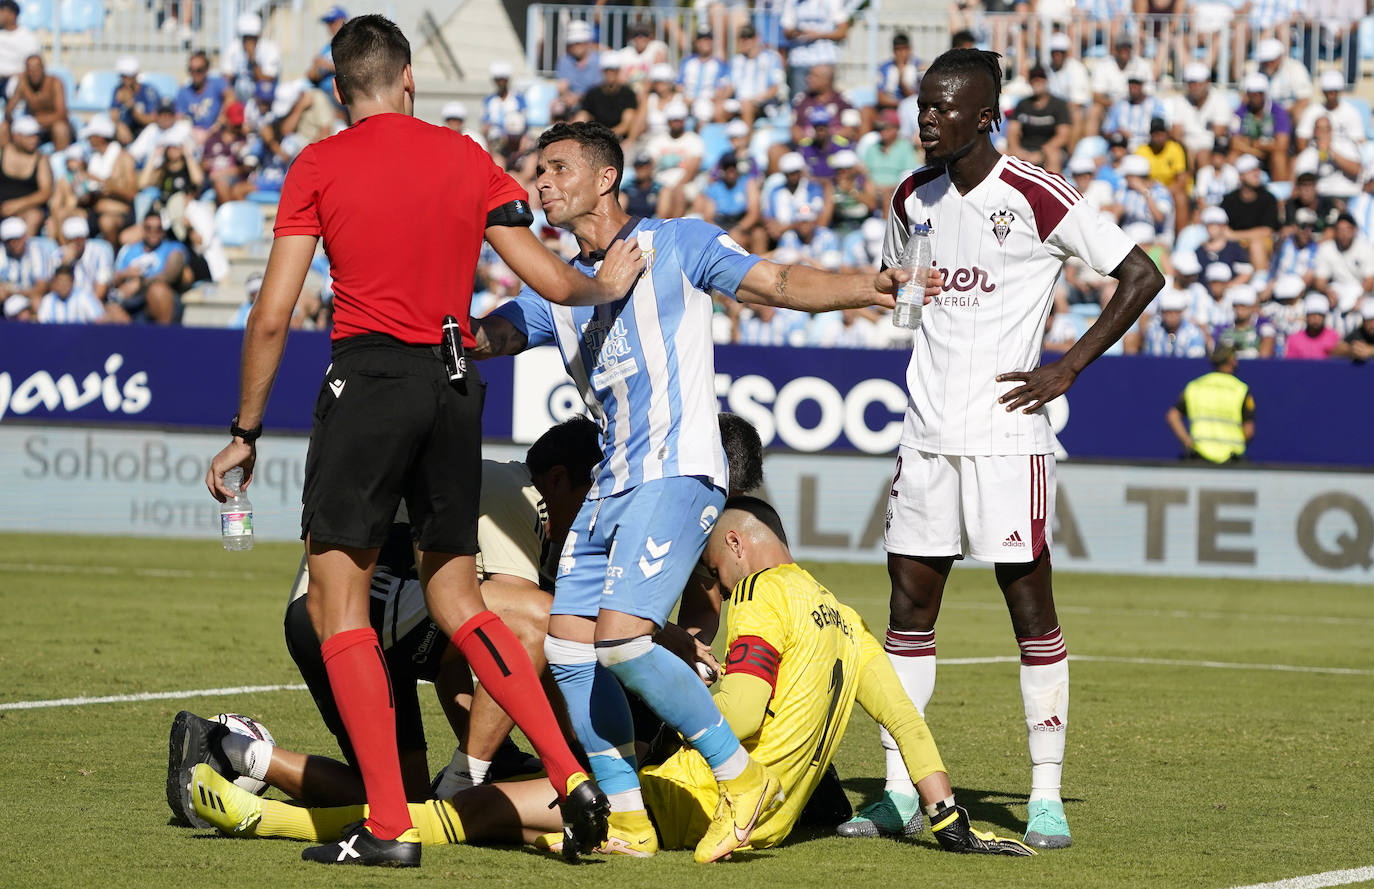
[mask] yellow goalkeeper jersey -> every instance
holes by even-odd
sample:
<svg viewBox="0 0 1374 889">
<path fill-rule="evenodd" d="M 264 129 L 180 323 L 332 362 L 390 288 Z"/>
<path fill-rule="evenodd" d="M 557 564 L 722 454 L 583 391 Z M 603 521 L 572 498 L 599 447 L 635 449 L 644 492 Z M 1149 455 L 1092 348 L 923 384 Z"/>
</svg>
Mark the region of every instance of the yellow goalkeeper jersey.
<svg viewBox="0 0 1374 889">
<path fill-rule="evenodd" d="M 749 844 L 758 849 L 778 844 L 788 835 L 838 748 L 857 697 L 869 711 L 889 711 L 888 701 L 905 702 L 910 711 L 894 721 L 920 757 L 916 779 L 944 767 L 924 725 L 919 724 L 919 737 L 907 733 L 908 721 L 920 722 L 880 646 L 856 611 L 841 602 L 815 578 L 796 564 L 784 564 L 744 578 L 732 592 L 728 606 L 726 675 L 743 672 L 768 681 L 773 690 L 761 728 L 742 745 L 780 779 L 787 798 L 783 805 L 758 825 Z M 662 764 L 642 771 L 644 793 L 666 848 L 693 846 L 700 838 L 715 807 L 718 785 L 701 755 L 685 747 Z"/>
</svg>

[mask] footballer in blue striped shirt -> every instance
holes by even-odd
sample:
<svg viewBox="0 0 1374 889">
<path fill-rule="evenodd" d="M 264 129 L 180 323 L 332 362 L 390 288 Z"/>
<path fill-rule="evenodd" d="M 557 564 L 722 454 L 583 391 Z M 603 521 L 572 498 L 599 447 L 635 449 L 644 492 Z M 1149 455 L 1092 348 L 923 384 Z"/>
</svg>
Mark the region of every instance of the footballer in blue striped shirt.
<svg viewBox="0 0 1374 889">
<path fill-rule="evenodd" d="M 545 652 L 598 782 L 612 802 L 611 838 L 636 836 L 650 829 L 637 777 L 630 715 L 623 688 L 633 691 L 704 756 L 721 786 L 723 804 L 696 853 L 698 861 L 716 861 L 744 843 L 760 815 L 779 802 L 778 781 L 746 754 L 693 669 L 654 642 L 687 581 L 723 506 L 728 479 L 718 428 L 711 329 L 712 295 L 815 312 L 874 305 L 890 307 L 905 272 L 841 275 L 804 267 L 779 265 L 753 256 L 714 224 L 692 219 L 646 219 L 627 215 L 617 201 L 624 156 L 614 133 L 597 123 L 556 124 L 539 138 L 538 190 L 548 222 L 574 233 L 582 250 L 571 264 L 593 276 L 605 251 L 621 239 L 636 238 L 647 263 L 644 273 L 625 295 L 606 304 L 576 307 L 551 304 L 529 288 L 485 318 L 473 320 L 477 357 L 510 354 L 544 344 L 555 344 L 602 433 L 603 458 L 561 554 Z"/>
</svg>

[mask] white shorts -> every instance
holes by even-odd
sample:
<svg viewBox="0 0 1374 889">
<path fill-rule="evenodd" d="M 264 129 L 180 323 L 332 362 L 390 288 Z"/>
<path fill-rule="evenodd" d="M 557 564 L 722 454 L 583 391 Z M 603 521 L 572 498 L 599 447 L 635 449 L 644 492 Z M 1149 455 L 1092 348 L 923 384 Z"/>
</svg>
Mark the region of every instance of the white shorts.
<svg viewBox="0 0 1374 889">
<path fill-rule="evenodd" d="M 885 548 L 888 553 L 921 557 L 966 556 L 980 561 L 998 563 L 1021 563 L 1033 561 L 1049 548 L 1056 491 L 1055 459 L 1053 455 L 959 456 L 931 454 L 902 445 L 899 452 L 886 515 Z"/>
</svg>

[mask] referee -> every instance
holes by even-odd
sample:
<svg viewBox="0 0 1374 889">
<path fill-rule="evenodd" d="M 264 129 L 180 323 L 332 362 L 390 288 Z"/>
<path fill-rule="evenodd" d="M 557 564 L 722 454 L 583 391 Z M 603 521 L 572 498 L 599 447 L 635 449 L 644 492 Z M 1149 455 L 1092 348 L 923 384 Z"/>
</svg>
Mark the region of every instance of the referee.
<svg viewBox="0 0 1374 889">
<path fill-rule="evenodd" d="M 352 122 L 348 130 L 305 148 L 286 175 L 263 287 L 245 328 L 239 409 L 231 424 L 232 441 L 213 459 L 205 482 L 218 501 L 227 498 L 223 474 L 237 465 L 250 481 L 265 404 L 282 355 L 288 324 L 320 237 L 331 262 L 335 296 L 332 361 L 319 392 L 305 470 L 302 523 L 310 576 L 308 605 L 336 700 L 366 786 L 370 817 L 336 843 L 304 850 L 304 859 L 330 863 L 418 866 L 421 848 L 408 811 L 400 772 L 389 678 L 368 610 L 370 578 L 400 500 L 408 505 L 429 614 L 467 659 L 478 679 L 531 739 L 558 794 L 573 856 L 602 842 L 609 805 L 570 752 L 526 654 L 513 633 L 482 604 L 475 568 L 483 385 L 474 368 L 452 383 L 439 347 L 444 316 L 460 318 L 462 342 L 473 346 L 468 319 L 476 260 L 484 236 L 521 279 L 571 305 L 615 300 L 627 291 L 643 265 L 633 239 L 609 251 L 600 278 L 591 281 L 544 249 L 528 229 L 531 219 L 525 191 L 467 137 L 413 118 L 414 86 L 408 41 L 394 23 L 377 14 L 351 19 L 331 41 L 336 73 L 333 90 Z"/>
</svg>

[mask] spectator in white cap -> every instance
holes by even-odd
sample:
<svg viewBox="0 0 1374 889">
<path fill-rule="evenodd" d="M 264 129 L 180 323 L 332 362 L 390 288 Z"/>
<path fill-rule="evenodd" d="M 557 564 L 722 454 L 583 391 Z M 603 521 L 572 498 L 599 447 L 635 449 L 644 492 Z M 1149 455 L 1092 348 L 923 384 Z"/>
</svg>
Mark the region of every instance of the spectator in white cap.
<svg viewBox="0 0 1374 889">
<path fill-rule="evenodd" d="M 140 223 L 140 239 L 121 248 L 116 257 L 110 299 L 119 307 L 111 313 L 113 317 L 159 324 L 171 324 L 179 321 L 181 308 L 180 291 L 188 284 L 187 251 L 183 245 L 167 238 L 160 213 L 150 212 Z"/>
<path fill-rule="evenodd" d="M 56 264 L 53 252 L 29 237 L 28 225 L 22 218 L 9 217 L 0 222 L 0 242 L 4 242 L 0 254 L 0 298 L 20 294 L 29 298 L 35 306 L 46 290 Z"/>
<path fill-rule="evenodd" d="M 1267 79 L 1268 93 L 1271 99 L 1286 109 L 1295 119 L 1301 115 L 1314 93 L 1311 75 L 1304 64 L 1290 55 L 1284 42 L 1273 38 L 1260 40 L 1254 52 L 1255 63 L 1251 67 L 1253 72 L 1264 75 Z M 1258 3 L 1251 6 L 1278 6 L 1273 3 Z"/>
<path fill-rule="evenodd" d="M 1199 358 L 1207 355 L 1207 341 L 1203 330 L 1185 316 L 1190 304 L 1189 295 L 1173 288 L 1165 288 L 1155 302 L 1159 311 L 1147 327 L 1144 339 L 1143 354 L 1159 357 Z"/>
<path fill-rule="evenodd" d="M 116 130 L 114 120 L 107 116 L 97 114 L 85 126 L 81 134 L 90 147 L 90 155 L 86 165 L 86 179 L 80 192 L 76 194 L 74 211 L 96 214 L 97 223 L 101 236 L 112 244 L 119 243 L 120 233 L 133 222 L 133 200 L 137 190 L 137 171 L 133 160 L 115 138 Z"/>
<path fill-rule="evenodd" d="M 140 81 L 140 63 L 136 56 L 126 55 L 118 59 L 115 67 L 120 79 L 113 91 L 108 112 L 117 125 L 117 137 L 121 144 L 128 145 L 154 118 L 160 97 L 154 86 Z"/>
<path fill-rule="evenodd" d="M 498 60 L 491 64 L 489 73 L 493 83 L 493 92 L 483 99 L 482 108 L 481 123 L 489 145 L 500 145 L 507 137 L 506 126 L 509 116 L 519 114 L 523 120 L 527 112 L 526 98 L 521 94 L 511 90 L 512 67 L 509 62 Z"/>
<path fill-rule="evenodd" d="M 1173 137 L 1185 147 L 1193 158 L 1195 169 L 1207 165 L 1217 136 L 1227 133 L 1234 118 L 1234 110 L 1223 93 L 1212 86 L 1210 68 L 1202 62 L 1190 62 L 1183 69 L 1184 92 L 1170 98 L 1166 107 Z"/>
<path fill-rule="evenodd" d="M 823 226 L 828 226 L 832 213 L 833 195 L 805 175 L 806 161 L 799 153 L 789 152 L 782 155 L 778 163 L 778 171 L 783 174 L 783 181 L 775 184 L 764 192 L 763 203 L 764 225 L 771 245 L 777 244 L 782 235 L 796 228 L 803 206 L 807 207 L 813 219 Z"/>
<path fill-rule="evenodd" d="M 1365 364 L 1374 358 L 1374 297 L 1364 297 L 1359 306 L 1357 323 L 1344 338 L 1331 352 L 1331 357 L 1348 357 L 1356 364 Z"/>
<path fill-rule="evenodd" d="M 72 142 L 72 131 L 69 123 L 65 83 L 60 78 L 47 72 L 41 55 L 35 54 L 26 58 L 23 74 L 15 79 L 15 88 L 9 95 L 5 108 L 5 117 L 11 121 L 22 111 L 38 124 L 39 144 L 51 143 L 56 151 L 65 149 Z M 0 122 L 0 144 L 4 144 L 4 132 L 7 125 Z"/>
<path fill-rule="evenodd" d="M 627 83 L 637 89 L 648 82 L 650 72 L 654 65 L 667 63 L 669 57 L 667 44 L 655 37 L 653 26 L 649 21 L 640 20 L 633 23 L 629 29 L 629 42 L 621 49 L 623 62 L 622 75 Z M 673 23 L 672 30 L 677 31 L 676 23 Z"/>
<path fill-rule="evenodd" d="M 1103 135 L 1119 133 L 1126 137 L 1130 147 L 1133 151 L 1142 145 L 1148 137 L 1150 122 L 1155 119 L 1163 119 L 1165 110 L 1162 102 L 1146 91 L 1146 84 L 1152 82 L 1148 70 L 1138 69 L 1128 73 L 1126 95 L 1111 105 L 1101 125 Z"/>
<path fill-rule="evenodd" d="M 63 221 L 60 228 L 62 245 L 59 249 L 59 263 L 72 267 L 74 275 L 74 285 L 77 289 L 91 291 L 102 303 L 107 295 L 114 268 L 114 252 L 110 243 L 100 239 L 91 239 L 87 220 L 82 216 L 72 216 Z"/>
<path fill-rule="evenodd" d="M 159 146 L 169 141 L 190 142 L 192 135 L 192 125 L 188 118 L 178 117 L 174 100 L 168 96 L 159 100 L 153 122 L 144 128 L 126 149 L 137 164 L 145 169 L 150 159 L 156 152 Z"/>
<path fill-rule="evenodd" d="M 15 119 L 11 127 L 11 143 L 0 149 L 0 217 L 17 216 L 23 218 L 28 225 L 31 234 L 37 234 L 47 215 L 47 205 L 54 193 L 53 168 L 39 152 L 39 125 L 32 117 L 24 116 Z"/>
<path fill-rule="evenodd" d="M 1276 282 L 1285 277 L 1296 277 L 1306 286 L 1315 280 L 1316 261 L 1319 243 L 1315 236 L 1318 220 L 1317 214 L 1309 207 L 1299 207 L 1293 212 L 1291 232 L 1281 239 L 1275 249 L 1265 280 L 1255 279 L 1259 287 L 1262 302 L 1275 294 Z"/>
<path fill-rule="evenodd" d="M 640 114 L 632 132 L 632 137 L 636 142 L 643 137 L 651 137 L 667 131 L 666 108 L 684 101 L 679 93 L 674 68 L 665 64 L 657 64 L 651 68 L 648 80 L 648 87 L 640 103 Z"/>
<path fill-rule="evenodd" d="M 593 32 L 590 24 L 580 19 L 568 22 L 564 32 L 565 53 L 556 61 L 555 70 L 560 102 L 570 112 L 578 107 L 585 92 L 601 81 L 599 55 L 593 44 Z"/>
<path fill-rule="evenodd" d="M 882 211 L 877 190 L 865 172 L 860 168 L 858 156 L 846 147 L 829 156 L 828 164 L 833 172 L 831 230 L 841 239 L 857 234 L 863 222 L 876 214 L 881 217 Z"/>
<path fill-rule="evenodd" d="M 54 324 L 79 324 L 100 323 L 107 320 L 106 308 L 96 296 L 88 290 L 75 286 L 73 266 L 61 265 L 54 270 L 47 291 L 37 303 L 36 320 L 41 323 Z"/>
<path fill-rule="evenodd" d="M 619 52 L 606 50 L 600 53 L 600 65 L 602 69 L 602 80 L 583 94 L 581 108 L 574 120 L 593 120 L 611 129 L 622 142 L 627 140 L 638 117 L 639 100 L 634 89 L 624 82 L 621 74 L 622 58 Z"/>
<path fill-rule="evenodd" d="M 1361 234 L 1368 238 L 1374 240 L 1374 160 L 1365 165 L 1361 192 L 1351 198 L 1347 204 L 1346 211 L 1356 220 Z"/>
<path fill-rule="evenodd" d="M 754 158 L 750 150 L 753 135 L 753 131 L 750 125 L 739 119 L 729 121 L 725 131 L 732 152 L 736 155 L 742 178 L 749 180 L 761 179 L 762 175 L 758 161 Z"/>
<path fill-rule="evenodd" d="M 1289 151 L 1293 128 L 1292 119 L 1288 111 L 1271 97 L 1269 80 L 1263 74 L 1250 74 L 1241 82 L 1244 96 L 1236 111 L 1232 126 L 1233 138 L 1232 146 L 1235 151 L 1255 156 L 1268 173 L 1271 180 L 1286 181 L 1290 178 Z"/>
<path fill-rule="evenodd" d="M 1227 346 L 1233 349 L 1238 359 L 1270 358 L 1274 356 L 1277 338 L 1276 326 L 1257 312 L 1258 295 L 1254 287 L 1246 284 L 1232 286 L 1228 294 L 1232 317 L 1229 323 L 1214 324 L 1211 335 L 1214 347 Z"/>
<path fill-rule="evenodd" d="M 687 106 L 678 101 L 664 109 L 668 125 L 667 132 L 648 138 L 644 150 L 655 160 L 655 180 L 662 186 L 664 194 L 660 199 L 661 212 L 671 217 L 682 216 L 700 190 L 694 182 L 700 170 L 705 151 L 704 143 L 700 136 L 686 129 Z"/>
<path fill-rule="evenodd" d="M 1088 132 L 1100 133 L 1106 112 L 1118 101 L 1125 98 L 1128 92 L 1128 79 L 1133 77 L 1145 82 L 1153 82 L 1151 66 L 1145 60 L 1135 57 L 1134 43 L 1131 37 L 1123 32 L 1115 38 L 1110 55 L 1096 60 L 1092 70 L 1091 85 L 1093 93 L 1093 104 L 1088 122 Z"/>
<path fill-rule="evenodd" d="M 1302 300 L 1304 323 L 1302 329 L 1289 333 L 1284 342 L 1284 359 L 1319 360 L 1328 358 L 1335 352 L 1341 341 L 1340 332 L 1327 324 L 1332 306 L 1326 295 L 1311 290 Z"/>
<path fill-rule="evenodd" d="M 1298 178 L 1309 173 L 1313 178 L 1313 186 L 1316 196 L 1343 202 L 1360 192 L 1363 167 L 1359 146 L 1348 139 L 1334 136 L 1331 118 L 1318 117 L 1314 123 L 1312 137 L 1306 148 L 1299 152 L 1293 162 L 1293 169 Z"/>
<path fill-rule="evenodd" d="M 466 126 L 466 122 L 468 118 L 468 107 L 463 101 L 448 101 L 441 107 L 440 114 L 441 123 L 453 131 L 467 135 L 484 148 L 488 147 L 484 136 L 470 132 Z"/>
<path fill-rule="evenodd" d="M 1324 117 L 1330 121 L 1333 139 L 1345 139 L 1358 146 L 1363 145 L 1367 138 L 1363 118 L 1358 109 L 1342 96 L 1347 86 L 1344 74 L 1336 70 L 1326 70 L 1320 75 L 1319 84 L 1322 94 L 1322 101 L 1311 103 L 1297 119 L 1294 132 L 1295 141 L 1299 150 L 1304 149 L 1313 137 L 1315 121 Z"/>
<path fill-rule="evenodd" d="M 1219 205 L 1225 196 L 1239 187 L 1239 174 L 1230 159 L 1231 139 L 1229 134 L 1215 137 L 1212 149 L 1207 156 L 1207 163 L 1203 165 L 1195 165 L 1193 196 L 1198 207 Z"/>
<path fill-rule="evenodd" d="M 40 44 L 33 32 L 19 23 L 20 6 L 16 0 L 0 0 L 0 90 L 4 90 L 4 94 L 8 95 L 9 81 L 24 72 L 25 59 L 41 53 Z"/>
<path fill-rule="evenodd" d="M 761 224 L 761 201 L 760 182 L 756 179 L 748 179 L 743 176 L 741 159 L 732 152 L 728 152 L 717 161 L 711 182 L 704 188 L 692 207 L 695 214 L 725 230 L 736 242 L 751 248 L 762 248 L 759 252 L 766 250 L 765 234 Z"/>
<path fill-rule="evenodd" d="M 1223 198 L 1220 205 L 1227 215 L 1232 238 L 1246 247 L 1250 254 L 1252 267 L 1259 268 L 1267 267 L 1273 238 L 1279 227 L 1278 203 L 1275 197 L 1264 185 L 1264 176 L 1259 160 L 1251 154 L 1243 154 L 1237 158 L 1234 165 L 1239 181 L 1238 187 Z"/>
<path fill-rule="evenodd" d="M 228 47 L 221 61 L 221 71 L 241 102 L 253 101 L 257 82 L 263 80 L 273 81 L 279 76 L 281 68 L 281 53 L 276 44 L 262 36 L 263 22 L 257 14 L 245 13 L 239 16 L 236 29 L 239 40 Z"/>
<path fill-rule="evenodd" d="M 26 296 L 22 294 L 15 294 L 8 297 L 0 297 L 3 305 L 4 320 L 9 321 L 31 322 L 37 320 L 32 301 Z M 0 4 L 0 10 L 4 5 Z"/>
<path fill-rule="evenodd" d="M 1167 234 L 1171 241 L 1174 230 L 1174 203 L 1170 191 L 1152 178 L 1149 160 L 1140 155 L 1130 154 L 1123 159 L 1119 167 L 1123 182 L 1117 189 L 1115 200 L 1120 209 L 1118 222 L 1124 226 L 1134 222 L 1148 223 L 1157 233 Z"/>
<path fill-rule="evenodd" d="M 1086 133 L 1088 112 L 1093 102 L 1092 80 L 1085 65 L 1071 53 L 1072 42 L 1068 35 L 1062 32 L 1055 32 L 1048 38 L 1049 63 L 1046 67 L 1049 93 L 1068 103 L 1071 117 L 1070 144 L 1076 144 Z"/>
<path fill-rule="evenodd" d="M 1206 207 L 1199 215 L 1199 222 L 1205 227 L 1206 237 L 1196 250 L 1196 255 L 1200 265 L 1205 269 L 1213 263 L 1221 263 L 1226 265 L 1236 283 L 1244 283 L 1250 280 L 1254 271 L 1247 248 L 1231 238 L 1229 217 L 1222 207 Z"/>
<path fill-rule="evenodd" d="M 244 329 L 246 322 L 262 286 L 263 276 L 260 272 L 252 272 L 245 281 L 245 301 L 241 304 L 227 325 L 231 329 Z"/>
<path fill-rule="evenodd" d="M 787 78 L 781 57 L 775 50 L 765 46 L 752 25 L 744 25 L 738 32 L 738 51 L 730 62 L 727 83 L 731 95 L 740 102 L 740 115 L 742 120 L 751 126 L 758 117 L 768 114 L 782 102 L 782 88 Z"/>
<path fill-rule="evenodd" d="M 1374 290 L 1374 245 L 1360 234 L 1353 218 L 1346 213 L 1342 213 L 1334 225 L 1334 237 L 1322 242 L 1317 251 L 1314 288 L 1328 299 L 1332 308 L 1343 314 L 1354 309 L 1361 297 Z"/>
</svg>

